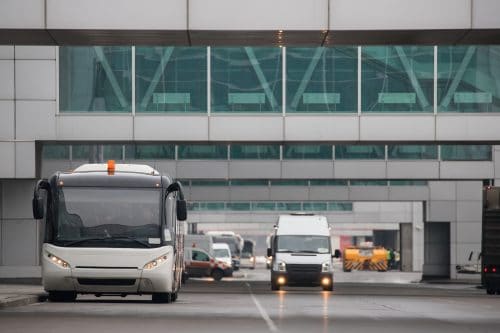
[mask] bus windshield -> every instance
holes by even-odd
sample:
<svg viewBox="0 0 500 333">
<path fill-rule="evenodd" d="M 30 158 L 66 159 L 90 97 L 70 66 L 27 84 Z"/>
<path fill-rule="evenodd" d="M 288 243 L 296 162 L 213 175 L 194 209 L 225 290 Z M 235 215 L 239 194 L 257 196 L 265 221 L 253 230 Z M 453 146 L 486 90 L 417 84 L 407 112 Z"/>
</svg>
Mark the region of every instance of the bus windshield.
<svg viewBox="0 0 500 333">
<path fill-rule="evenodd" d="M 277 252 L 287 252 L 316 253 L 330 253 L 330 242 L 328 236 L 296 235 L 281 235 L 277 237 Z"/>
<path fill-rule="evenodd" d="M 57 218 L 54 241 L 57 245 L 66 246 L 99 247 L 154 247 L 160 245 L 160 213 L 161 191 L 157 189 L 131 188 L 106 188 L 84 187 L 65 187 L 59 188 Z"/>
</svg>

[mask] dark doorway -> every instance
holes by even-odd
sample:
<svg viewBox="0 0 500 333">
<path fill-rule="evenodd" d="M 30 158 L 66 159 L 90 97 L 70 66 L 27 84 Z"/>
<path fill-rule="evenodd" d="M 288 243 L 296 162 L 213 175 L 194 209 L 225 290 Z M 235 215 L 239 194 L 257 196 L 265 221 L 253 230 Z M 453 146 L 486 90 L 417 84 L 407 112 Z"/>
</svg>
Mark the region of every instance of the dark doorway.
<svg viewBox="0 0 500 333">
<path fill-rule="evenodd" d="M 424 230 L 424 258 L 423 279 L 444 278 L 450 278 L 450 222 L 426 222 Z"/>
</svg>

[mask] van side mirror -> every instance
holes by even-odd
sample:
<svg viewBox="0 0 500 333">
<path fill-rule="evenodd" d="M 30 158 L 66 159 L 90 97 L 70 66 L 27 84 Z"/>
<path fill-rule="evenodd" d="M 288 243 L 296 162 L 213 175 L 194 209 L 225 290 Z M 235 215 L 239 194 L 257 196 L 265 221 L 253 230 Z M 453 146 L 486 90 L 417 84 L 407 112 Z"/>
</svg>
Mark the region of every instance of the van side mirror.
<svg viewBox="0 0 500 333">
<path fill-rule="evenodd" d="M 334 252 L 333 256 L 331 257 L 335 258 L 339 258 L 341 257 L 341 253 L 339 249 L 336 249 Z"/>
<path fill-rule="evenodd" d="M 272 249 L 270 248 L 268 248 L 267 251 L 267 256 L 270 257 L 274 254 L 272 254 Z"/>
<path fill-rule="evenodd" d="M 185 200 L 177 200 L 176 209 L 177 219 L 180 221 L 185 221 L 187 218 L 187 204 Z"/>
</svg>

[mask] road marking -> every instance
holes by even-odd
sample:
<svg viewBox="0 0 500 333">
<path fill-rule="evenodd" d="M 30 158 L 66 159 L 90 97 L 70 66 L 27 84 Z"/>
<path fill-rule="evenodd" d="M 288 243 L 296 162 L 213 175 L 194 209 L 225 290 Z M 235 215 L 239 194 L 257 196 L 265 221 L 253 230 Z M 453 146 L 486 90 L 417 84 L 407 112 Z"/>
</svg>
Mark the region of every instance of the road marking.
<svg viewBox="0 0 500 333">
<path fill-rule="evenodd" d="M 249 283 L 246 283 L 247 286 L 249 290 L 250 294 L 251 297 L 262 317 L 268 326 L 269 330 L 272 332 L 277 332 L 279 331 L 275 324 L 274 323 L 265 310 L 255 296 L 252 291 L 251 287 Z"/>
</svg>

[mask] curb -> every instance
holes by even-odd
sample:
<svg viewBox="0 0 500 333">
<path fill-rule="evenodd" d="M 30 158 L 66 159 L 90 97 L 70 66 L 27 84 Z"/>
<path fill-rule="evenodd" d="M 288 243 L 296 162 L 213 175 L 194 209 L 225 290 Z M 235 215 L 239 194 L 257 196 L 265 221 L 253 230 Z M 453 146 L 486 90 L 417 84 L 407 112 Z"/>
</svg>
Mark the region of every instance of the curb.
<svg viewBox="0 0 500 333">
<path fill-rule="evenodd" d="M 48 295 L 44 294 L 38 294 L 36 295 L 16 296 L 0 301 L 0 310 L 13 307 L 24 306 L 29 305 L 35 303 L 42 302 L 46 301 Z"/>
</svg>

